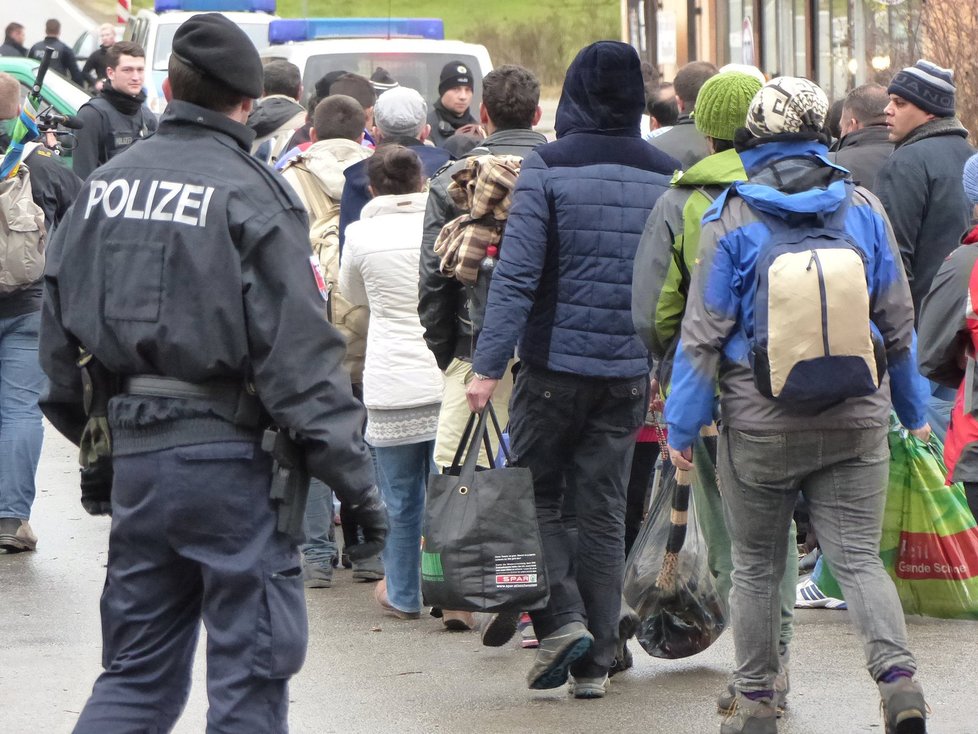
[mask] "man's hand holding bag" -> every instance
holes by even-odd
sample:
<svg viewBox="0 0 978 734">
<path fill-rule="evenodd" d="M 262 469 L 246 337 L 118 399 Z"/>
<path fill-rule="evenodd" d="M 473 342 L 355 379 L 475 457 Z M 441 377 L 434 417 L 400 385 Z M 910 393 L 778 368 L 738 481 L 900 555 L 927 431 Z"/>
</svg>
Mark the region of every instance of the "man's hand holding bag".
<svg viewBox="0 0 978 734">
<path fill-rule="evenodd" d="M 481 413 L 471 415 L 450 468 L 443 474 L 433 474 L 429 477 L 422 538 L 422 592 L 426 605 L 456 610 L 493 612 L 538 609 L 546 604 L 549 593 L 535 508 L 532 478 L 529 469 L 511 466 L 506 452 L 507 466 L 495 467 L 488 438 L 491 425 L 503 445 L 500 429 L 492 407 L 489 403 Z M 491 466 L 487 468 L 476 467 L 481 443 L 486 444 Z"/>
</svg>

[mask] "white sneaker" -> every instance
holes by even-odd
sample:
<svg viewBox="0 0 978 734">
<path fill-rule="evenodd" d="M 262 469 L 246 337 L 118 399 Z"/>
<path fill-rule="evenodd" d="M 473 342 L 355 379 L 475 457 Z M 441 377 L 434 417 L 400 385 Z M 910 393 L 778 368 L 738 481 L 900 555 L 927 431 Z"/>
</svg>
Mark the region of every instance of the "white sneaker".
<svg viewBox="0 0 978 734">
<path fill-rule="evenodd" d="M 837 610 L 847 610 L 847 605 L 844 600 L 827 596 L 822 592 L 814 581 L 809 576 L 804 579 L 799 581 L 796 588 L 796 597 L 795 608 L 821 608 Z"/>
</svg>

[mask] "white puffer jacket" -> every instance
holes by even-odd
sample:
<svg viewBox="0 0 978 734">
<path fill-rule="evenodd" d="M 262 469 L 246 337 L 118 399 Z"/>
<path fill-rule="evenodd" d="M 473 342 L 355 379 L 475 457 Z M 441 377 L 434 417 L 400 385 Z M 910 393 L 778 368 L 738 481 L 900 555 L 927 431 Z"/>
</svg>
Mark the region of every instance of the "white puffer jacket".
<svg viewBox="0 0 978 734">
<path fill-rule="evenodd" d="M 407 408 L 442 402 L 443 376 L 423 339 L 423 331 L 418 314 L 418 280 L 420 249 L 427 194 L 416 194 L 377 196 L 364 207 L 360 220 L 348 225 L 340 266 L 340 289 L 352 303 L 368 305 L 371 313 L 364 374 L 364 402 L 368 408 L 381 409 Z"/>
</svg>

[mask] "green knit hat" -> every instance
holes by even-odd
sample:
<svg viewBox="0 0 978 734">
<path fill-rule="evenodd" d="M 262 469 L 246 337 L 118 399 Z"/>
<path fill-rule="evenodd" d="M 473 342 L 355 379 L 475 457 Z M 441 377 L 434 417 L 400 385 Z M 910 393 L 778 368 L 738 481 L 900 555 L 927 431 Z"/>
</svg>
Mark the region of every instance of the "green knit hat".
<svg viewBox="0 0 978 734">
<path fill-rule="evenodd" d="M 705 135 L 720 140 L 733 141 L 736 129 L 744 127 L 751 101 L 762 86 L 761 82 L 752 76 L 741 72 L 730 71 L 714 75 L 702 87 L 697 97 L 693 115 L 696 128 Z"/>
</svg>

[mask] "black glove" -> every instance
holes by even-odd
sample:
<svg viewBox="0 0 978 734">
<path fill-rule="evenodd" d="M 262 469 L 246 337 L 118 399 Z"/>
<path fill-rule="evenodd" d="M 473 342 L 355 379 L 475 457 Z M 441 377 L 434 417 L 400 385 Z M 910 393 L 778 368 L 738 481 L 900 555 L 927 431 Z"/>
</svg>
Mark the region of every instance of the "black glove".
<svg viewBox="0 0 978 734">
<path fill-rule="evenodd" d="M 349 508 L 357 525 L 361 527 L 364 537 L 363 542 L 349 548 L 347 553 L 351 560 L 360 561 L 378 555 L 384 548 L 389 527 L 387 508 L 377 487 L 373 485 L 362 497 L 357 504 Z"/>
<path fill-rule="evenodd" d="M 111 457 L 100 457 L 87 468 L 82 468 L 80 473 L 81 501 L 83 507 L 91 516 L 112 515 L 111 502 L 111 491 L 113 479 L 113 469 Z"/>
</svg>

